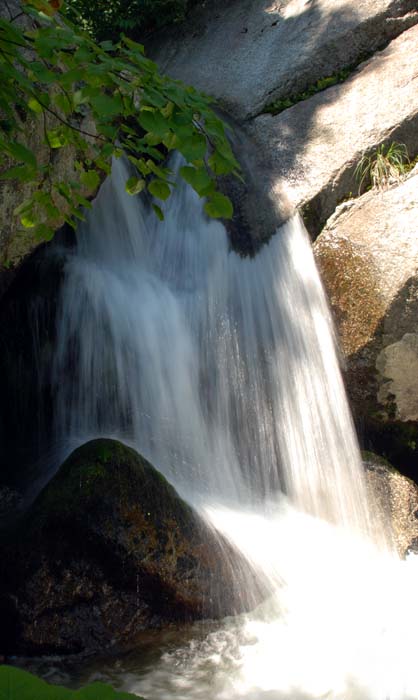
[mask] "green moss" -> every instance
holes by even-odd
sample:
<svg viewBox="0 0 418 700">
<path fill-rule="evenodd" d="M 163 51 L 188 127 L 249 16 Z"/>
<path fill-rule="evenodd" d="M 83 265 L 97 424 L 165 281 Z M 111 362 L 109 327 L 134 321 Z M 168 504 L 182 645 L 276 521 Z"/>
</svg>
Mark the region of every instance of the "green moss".
<svg viewBox="0 0 418 700">
<path fill-rule="evenodd" d="M 331 75 L 319 79 L 303 91 L 301 92 L 295 93 L 287 97 L 279 99 L 269 104 L 263 109 L 262 113 L 268 113 L 272 115 L 276 115 L 300 102 L 305 100 L 322 91 L 337 84 L 344 82 L 352 73 L 359 63 L 356 64 L 342 69 Z"/>
<path fill-rule="evenodd" d="M 272 102 L 264 107 L 261 113 L 267 113 L 276 115 L 302 101 L 308 99 L 318 93 L 338 84 L 342 83 L 350 77 L 361 63 L 368 59 L 372 56 L 372 52 L 367 52 L 360 55 L 356 61 L 328 76 L 321 77 L 302 91 L 296 93 L 292 93 L 285 97 Z"/>
<path fill-rule="evenodd" d="M 396 471 L 389 461 L 383 457 L 374 453 L 374 452 L 363 450 L 361 454 L 363 462 L 370 463 L 374 465 L 383 466 L 391 470 Z"/>
<path fill-rule="evenodd" d="M 109 528 L 116 512 L 115 506 L 126 514 L 139 505 L 146 510 L 151 520 L 161 522 L 170 510 L 176 513 L 176 520 L 180 523 L 190 522 L 191 509 L 180 497 L 164 476 L 134 450 L 115 440 L 100 439 L 91 441 L 73 452 L 38 497 L 28 514 L 31 529 L 39 531 L 55 520 L 73 522 L 75 528 L 78 522 L 83 527 L 86 518 L 93 518 L 107 523 Z"/>
</svg>

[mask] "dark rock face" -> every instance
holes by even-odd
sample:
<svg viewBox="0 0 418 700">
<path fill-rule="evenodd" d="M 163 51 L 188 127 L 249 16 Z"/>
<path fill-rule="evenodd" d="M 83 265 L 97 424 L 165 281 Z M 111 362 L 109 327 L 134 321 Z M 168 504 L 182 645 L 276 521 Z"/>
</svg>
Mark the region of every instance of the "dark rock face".
<svg viewBox="0 0 418 700">
<path fill-rule="evenodd" d="M 89 442 L 71 455 L 35 502 L 23 521 L 4 546 L 0 602 L 2 626 L 0 653 L 39 654 L 49 652 L 63 653 L 102 650 L 108 645 L 131 645 L 140 631 L 172 622 L 211 617 L 219 617 L 239 611 L 255 602 L 241 599 L 236 581 L 243 591 L 252 575 L 246 562 L 189 506 L 182 500 L 162 475 L 133 450 L 115 441 L 102 439 Z"/>
<path fill-rule="evenodd" d="M 12 489 L 7 486 L 0 486 L 0 523 L 3 518 L 6 518 L 12 514 L 19 510 L 22 505 L 22 498 L 21 494 L 17 491 Z"/>
<path fill-rule="evenodd" d="M 66 258 L 69 249 L 74 243 L 74 235 L 66 229 L 58 233 L 56 243 L 42 245 L 19 267 L 10 286 L 0 300 L 0 485 L 7 485 L 23 492 L 38 476 L 36 469 L 37 459 L 52 447 L 54 379 L 51 372 L 56 338 L 56 319 Z"/>
</svg>

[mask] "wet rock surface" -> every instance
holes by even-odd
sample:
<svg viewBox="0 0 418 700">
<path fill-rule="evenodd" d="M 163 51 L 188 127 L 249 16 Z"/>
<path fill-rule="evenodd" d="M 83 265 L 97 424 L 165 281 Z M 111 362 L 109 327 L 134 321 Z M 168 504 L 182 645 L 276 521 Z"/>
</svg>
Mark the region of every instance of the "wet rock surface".
<svg viewBox="0 0 418 700">
<path fill-rule="evenodd" d="M 98 651 L 110 646 L 128 646 L 134 644 L 141 631 L 175 622 L 204 618 L 215 618 L 238 612 L 255 601 L 243 600 L 246 576 L 252 578 L 249 566 L 195 511 L 183 501 L 162 475 L 133 450 L 115 441 L 102 439 L 85 444 L 71 455 L 34 503 L 17 530 L 8 534 L 2 551 L 3 573 L 1 579 L 0 610 L 2 614 L 1 653 L 19 653 L 30 654 Z"/>
<path fill-rule="evenodd" d="M 372 503 L 391 525 L 394 542 L 400 556 L 404 556 L 411 551 L 415 551 L 418 540 L 418 486 L 391 466 L 386 460 L 371 453 L 363 453 L 363 458 L 366 471 L 366 483 Z"/>
</svg>

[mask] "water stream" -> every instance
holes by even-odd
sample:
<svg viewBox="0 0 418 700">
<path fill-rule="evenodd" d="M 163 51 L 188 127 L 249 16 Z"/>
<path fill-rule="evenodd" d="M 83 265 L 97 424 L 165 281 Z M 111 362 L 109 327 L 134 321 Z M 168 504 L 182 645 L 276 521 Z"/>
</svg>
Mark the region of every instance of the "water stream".
<svg viewBox="0 0 418 700">
<path fill-rule="evenodd" d="M 410 608 L 418 578 L 415 558 L 403 563 L 392 553 L 384 527 L 368 505 L 360 455 L 342 383 L 330 315 L 302 221 L 295 215 L 253 259 L 244 259 L 230 250 L 224 226 L 204 217 L 198 196 L 181 183 L 165 208 L 165 221 L 160 223 L 140 199 L 124 194 L 125 166 L 120 160 L 101 190 L 92 215 L 79 231 L 77 250 L 69 257 L 61 305 L 54 376 L 57 384 L 56 438 L 70 447 L 99 435 L 115 436 L 132 445 L 161 470 L 187 500 L 195 505 L 244 552 L 271 584 L 275 594 L 252 614 L 215 624 L 197 624 L 174 639 L 157 643 L 158 653 L 147 666 L 143 652 L 85 672 L 85 676 L 104 678 L 152 700 L 300 700 L 331 697 L 340 700 L 404 700 L 418 697 L 418 673 L 414 668 L 414 637 L 418 615 Z"/>
</svg>

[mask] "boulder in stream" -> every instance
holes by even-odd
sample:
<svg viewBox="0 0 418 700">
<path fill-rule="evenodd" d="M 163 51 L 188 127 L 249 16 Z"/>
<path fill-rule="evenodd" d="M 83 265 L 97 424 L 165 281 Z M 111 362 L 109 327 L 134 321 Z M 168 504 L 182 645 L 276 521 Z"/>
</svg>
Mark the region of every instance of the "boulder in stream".
<svg viewBox="0 0 418 700">
<path fill-rule="evenodd" d="M 165 478 L 134 450 L 114 440 L 100 439 L 89 442 L 72 453 L 33 504 L 23 520 L 3 547 L 3 576 L 1 581 L 0 606 L 2 625 L 0 636 L 0 653 L 11 654 L 73 653 L 98 651 L 110 646 L 132 646 L 141 631 L 176 622 L 204 618 L 218 618 L 241 611 L 256 601 L 243 598 L 241 591 L 254 588 L 253 576 L 248 563 L 183 500 Z"/>
</svg>

